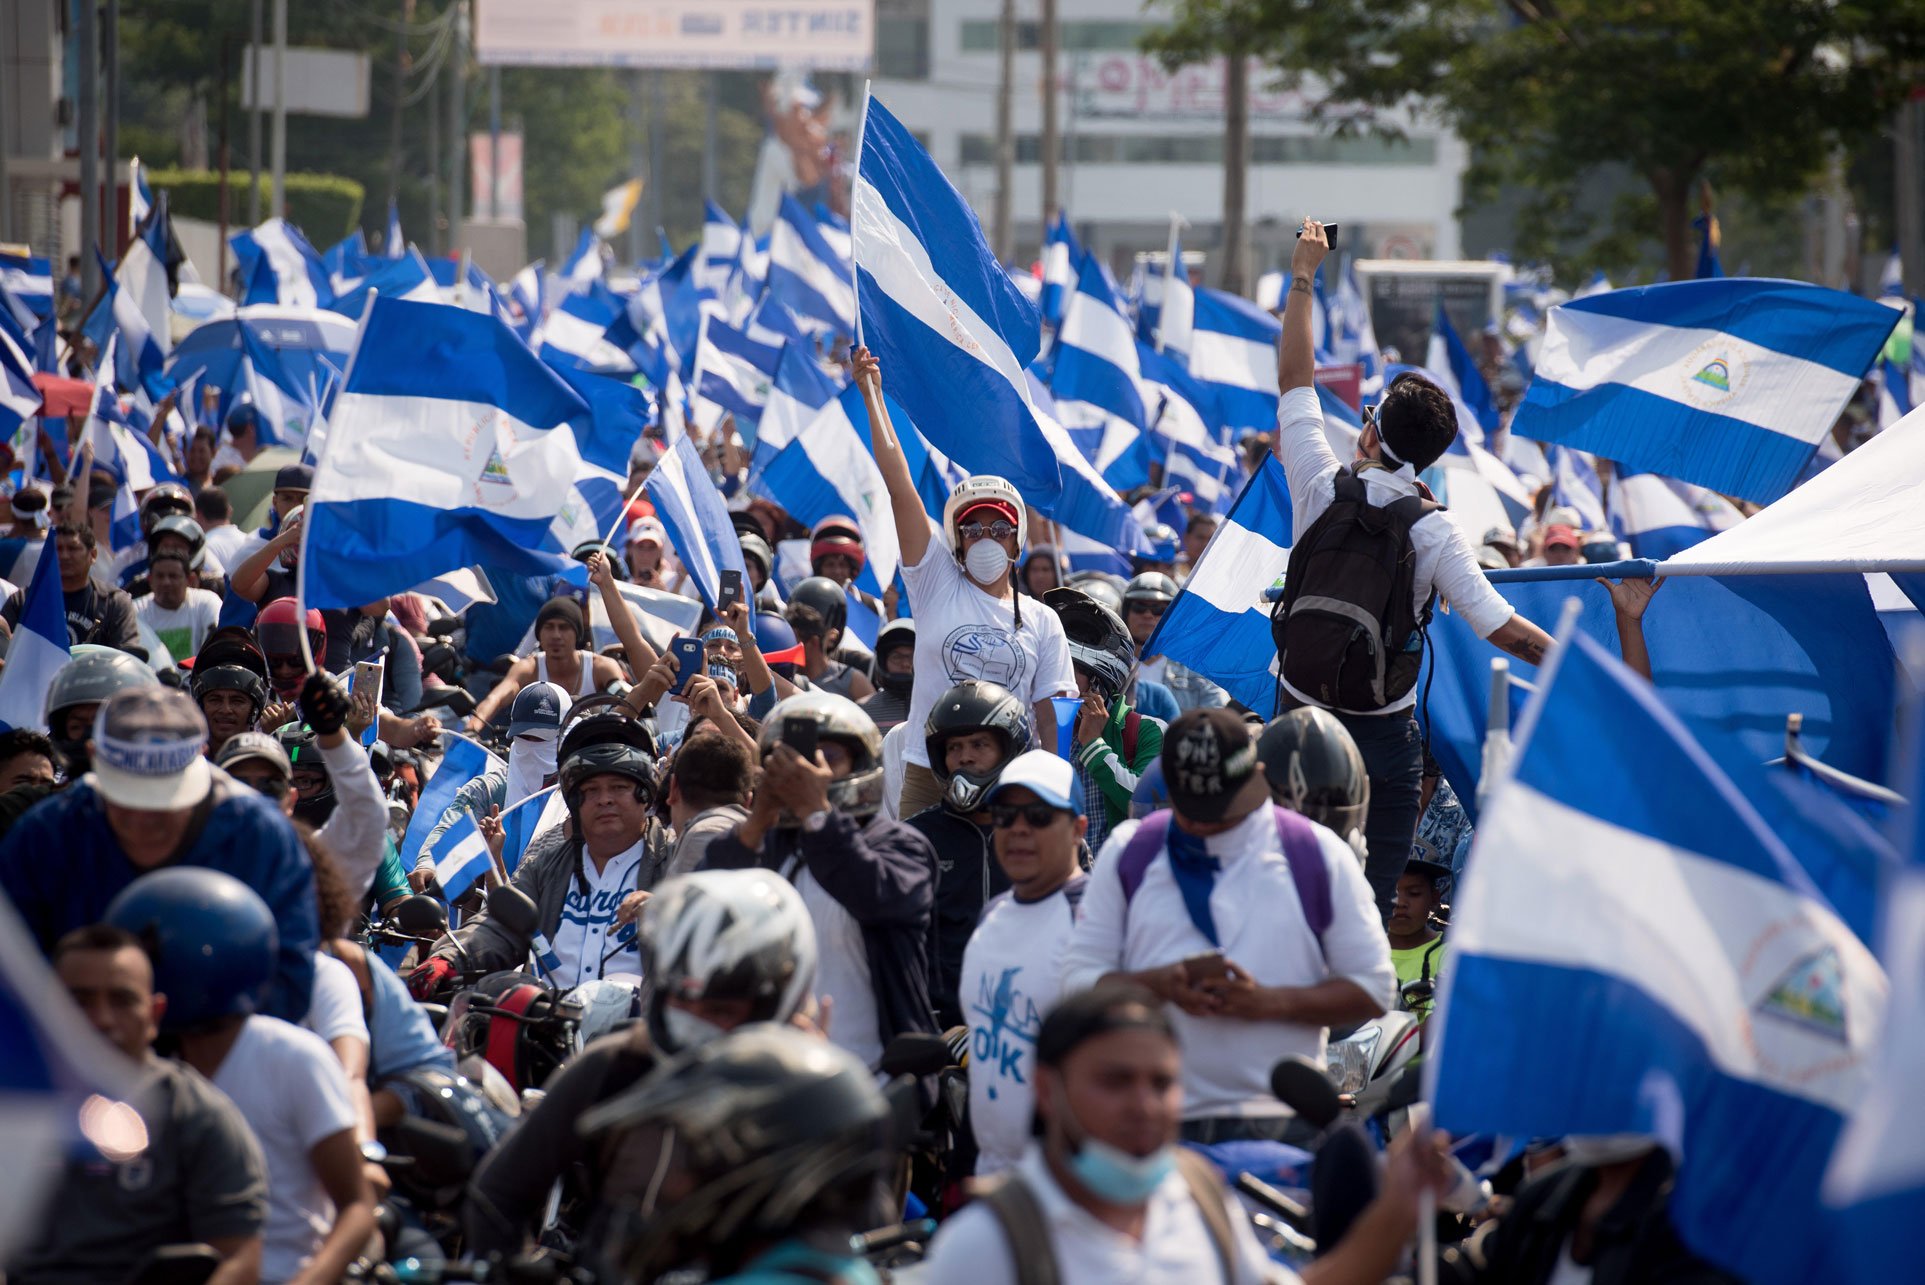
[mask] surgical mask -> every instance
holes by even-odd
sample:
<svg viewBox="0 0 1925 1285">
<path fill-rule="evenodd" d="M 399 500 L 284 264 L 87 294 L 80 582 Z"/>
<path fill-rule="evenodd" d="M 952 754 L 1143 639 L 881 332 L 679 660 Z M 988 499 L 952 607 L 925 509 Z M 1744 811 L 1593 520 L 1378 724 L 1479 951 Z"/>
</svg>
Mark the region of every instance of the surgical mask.
<svg viewBox="0 0 1925 1285">
<path fill-rule="evenodd" d="M 964 565 L 970 577 L 980 585 L 986 586 L 993 583 L 1008 570 L 1010 563 L 1009 555 L 1002 545 L 992 538 L 981 538 L 969 547 L 964 556 Z"/>
<path fill-rule="evenodd" d="M 724 1028 L 677 1006 L 667 1004 L 662 1013 L 665 1027 L 676 1052 L 684 1052 L 710 1043 L 727 1033 Z"/>
<path fill-rule="evenodd" d="M 1562 1145 L 1567 1157 L 1574 1163 L 1585 1168 L 1624 1162 L 1638 1158 L 1657 1148 L 1657 1141 L 1649 1135 L 1632 1133 L 1601 1135 L 1572 1135 L 1565 1138 Z"/>
<path fill-rule="evenodd" d="M 1126 1206 L 1142 1204 L 1175 1169 L 1174 1146 L 1166 1145 L 1141 1158 L 1096 1139 L 1084 1136 L 1071 1142 L 1075 1149 L 1068 1161 L 1070 1170 L 1089 1192 L 1107 1203 Z M 1068 1122 L 1075 1120 L 1060 1092 L 1056 1101 Z M 1072 1130 L 1079 1135 L 1082 1131 L 1079 1124 Z"/>
</svg>

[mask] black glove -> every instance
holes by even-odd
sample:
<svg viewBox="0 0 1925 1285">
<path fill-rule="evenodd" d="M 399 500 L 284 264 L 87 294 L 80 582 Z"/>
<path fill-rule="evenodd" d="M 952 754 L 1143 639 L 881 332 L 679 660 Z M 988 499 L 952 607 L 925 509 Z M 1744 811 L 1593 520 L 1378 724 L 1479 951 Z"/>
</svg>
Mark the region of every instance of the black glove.
<svg viewBox="0 0 1925 1285">
<path fill-rule="evenodd" d="M 319 735 L 329 735 L 342 730 L 351 709 L 350 700 L 343 683 L 325 672 L 317 670 L 306 678 L 299 696 L 300 709 L 305 722 Z"/>
</svg>

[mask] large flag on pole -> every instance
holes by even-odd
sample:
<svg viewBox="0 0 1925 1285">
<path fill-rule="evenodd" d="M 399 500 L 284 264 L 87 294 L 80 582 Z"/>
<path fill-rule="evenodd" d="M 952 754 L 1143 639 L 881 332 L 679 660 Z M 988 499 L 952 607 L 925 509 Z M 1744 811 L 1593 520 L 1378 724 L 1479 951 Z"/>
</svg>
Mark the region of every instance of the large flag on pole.
<svg viewBox="0 0 1925 1285">
<path fill-rule="evenodd" d="M 761 475 L 762 488 L 797 521 L 808 528 L 829 515 L 850 516 L 861 530 L 867 557 L 856 584 L 878 596 L 889 587 L 897 571 L 899 542 L 891 503 L 870 448 L 867 414 L 860 388 L 852 384 L 825 406 L 805 428 L 773 457 Z M 914 425 L 884 396 L 899 441 L 914 437 Z"/>
<path fill-rule="evenodd" d="M 1518 732 L 1512 775 L 1498 785 L 1477 829 L 1471 869 L 1453 913 L 1452 958 L 1439 1004 L 1443 1027 L 1429 1061 L 1438 1124 L 1454 1132 L 1484 1131 L 1522 1136 L 1650 1134 L 1682 1160 L 1669 1214 L 1688 1247 L 1757 1285 L 1833 1279 L 1821 1269 L 1827 1239 L 1816 1209 L 1819 1181 L 1843 1124 L 1872 1084 L 1868 1057 L 1885 1007 L 1886 979 L 1869 951 L 1823 900 L 1777 833 L 1652 688 L 1567 619 Z"/>
<path fill-rule="evenodd" d="M 690 578 L 711 610 L 717 602 L 720 571 L 731 569 L 746 575 L 746 564 L 726 505 L 710 476 L 692 439 L 683 435 L 662 455 L 644 486 Z"/>
<path fill-rule="evenodd" d="M 234 234 L 228 239 L 237 257 L 239 276 L 245 288 L 242 304 L 271 303 L 307 308 L 323 307 L 333 298 L 333 286 L 321 257 L 295 226 L 280 218 L 274 218 L 253 229 Z"/>
<path fill-rule="evenodd" d="M 510 574 L 542 574 L 560 569 L 578 544 L 603 537 L 576 484 L 591 473 L 573 427 L 592 419 L 584 402 L 495 317 L 455 307 L 377 298 L 368 312 L 334 409 L 309 499 L 300 565 L 308 606 L 343 607 L 366 603 L 457 567 L 478 564 Z"/>
<path fill-rule="evenodd" d="M 126 362 L 133 379 L 155 399 L 163 398 L 172 385 L 163 373 L 172 346 L 170 325 L 171 297 L 167 269 L 170 236 L 167 197 L 163 191 L 151 215 L 119 263 L 111 289 L 113 318 L 120 332 L 122 360 Z"/>
<path fill-rule="evenodd" d="M 1662 474 L 1766 504 L 1789 491 L 1901 318 L 1883 303 L 1800 282 L 1737 278 L 1699 280 L 1593 294 L 1552 309 L 1532 382 L 1510 428 L 1519 436 L 1576 447 L 1642 471 Z"/>
<path fill-rule="evenodd" d="M 15 627 L 4 668 L 0 668 L 0 727 L 46 731 L 45 699 L 55 674 L 69 662 L 69 632 L 57 558 L 44 553 L 37 562 L 32 580 L 26 589 L 19 621 Z"/>
</svg>

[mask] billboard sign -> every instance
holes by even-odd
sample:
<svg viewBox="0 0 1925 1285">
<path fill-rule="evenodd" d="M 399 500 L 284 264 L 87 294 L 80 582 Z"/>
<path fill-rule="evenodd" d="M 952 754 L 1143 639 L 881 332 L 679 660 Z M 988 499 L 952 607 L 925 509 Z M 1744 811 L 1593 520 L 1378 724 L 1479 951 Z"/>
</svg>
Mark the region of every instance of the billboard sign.
<svg viewBox="0 0 1925 1285">
<path fill-rule="evenodd" d="M 522 0 L 477 0 L 475 43 L 478 61 L 484 65 L 609 66 L 632 68 L 772 69 L 791 67 L 860 72 L 871 67 L 874 47 L 874 0 L 547 0 L 535 5 Z"/>
</svg>

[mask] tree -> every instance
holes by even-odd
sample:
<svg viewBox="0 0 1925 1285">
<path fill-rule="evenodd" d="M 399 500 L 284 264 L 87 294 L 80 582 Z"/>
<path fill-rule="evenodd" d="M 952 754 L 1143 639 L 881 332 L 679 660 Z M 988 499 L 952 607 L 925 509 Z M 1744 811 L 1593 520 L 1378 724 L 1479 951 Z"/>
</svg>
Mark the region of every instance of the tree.
<svg viewBox="0 0 1925 1285">
<path fill-rule="evenodd" d="M 1211 22 L 1224 8 L 1257 9 L 1251 49 L 1290 82 L 1323 90 L 1317 114 L 1333 131 L 1399 134 L 1398 109 L 1433 111 L 1471 145 L 1467 196 L 1487 194 L 1508 181 L 1531 193 L 1520 223 L 1528 240 L 1593 236 L 1607 261 L 1656 228 L 1672 279 L 1691 276 L 1693 194 L 1707 177 L 1721 190 L 1767 204 L 1808 190 L 1831 157 L 1880 132 L 1914 83 L 1911 70 L 1925 52 L 1925 0 L 1430 0 L 1164 0 L 1175 12 L 1174 30 Z M 1613 163 L 1629 168 L 1648 190 L 1648 199 L 1598 211 L 1581 199 L 1585 181 Z"/>
<path fill-rule="evenodd" d="M 1144 41 L 1145 50 L 1157 56 L 1169 70 L 1222 56 L 1226 59 L 1225 90 L 1225 131 L 1220 286 L 1235 293 L 1246 293 L 1249 287 L 1247 260 L 1247 182 L 1250 159 L 1247 58 L 1265 44 L 1265 0 L 1156 0 L 1172 12 L 1170 25 L 1149 34 Z"/>
</svg>

